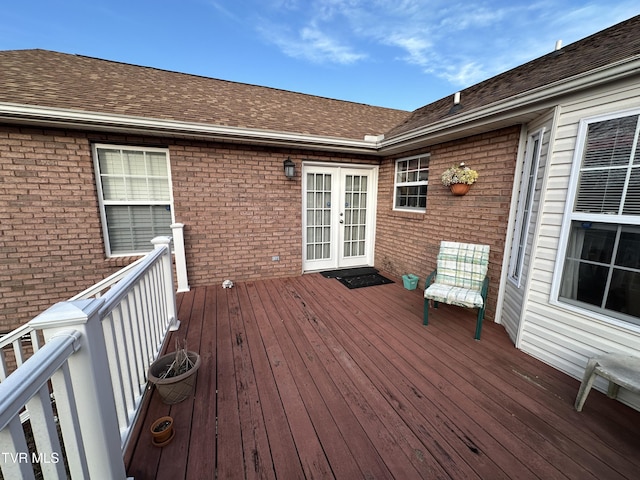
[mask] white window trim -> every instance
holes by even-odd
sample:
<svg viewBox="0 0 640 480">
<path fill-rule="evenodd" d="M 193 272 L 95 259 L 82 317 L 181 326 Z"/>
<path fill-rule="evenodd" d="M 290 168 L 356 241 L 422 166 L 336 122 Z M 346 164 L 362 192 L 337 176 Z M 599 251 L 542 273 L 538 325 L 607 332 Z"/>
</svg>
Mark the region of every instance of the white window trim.
<svg viewBox="0 0 640 480">
<path fill-rule="evenodd" d="M 581 119 L 579 123 L 568 186 L 565 206 L 551 286 L 550 297 L 550 304 L 582 315 L 588 318 L 597 320 L 612 326 L 629 330 L 640 331 L 640 325 L 623 320 L 624 314 L 612 316 L 604 312 L 590 309 L 561 300 L 559 296 L 567 249 L 572 221 L 576 220 L 587 222 L 602 222 L 603 215 L 578 212 L 574 213 L 573 209 L 578 191 L 578 184 L 588 129 L 590 124 L 619 118 L 627 116 L 640 115 L 640 108 L 635 108 Z M 605 223 L 620 224 L 640 225 L 640 216 L 619 215 L 607 214 Z"/>
<path fill-rule="evenodd" d="M 522 171 L 521 184 L 515 221 L 514 234 L 512 241 L 512 253 L 510 257 L 508 276 L 509 280 L 519 289 L 522 283 L 522 276 L 526 254 L 526 244 L 531 226 L 532 209 L 535 201 L 535 195 L 541 155 L 545 131 L 544 127 L 528 135 L 526 156 Z M 525 218 L 523 211 L 524 205 L 528 197 L 529 187 L 532 187 L 531 198 L 531 203 Z M 518 262 L 518 255 L 514 255 L 513 252 L 517 253 L 523 235 L 525 239 L 524 251 Z M 537 152 L 531 149 L 537 139 L 538 145 Z M 526 175 L 527 182 L 525 189 L 521 188 Z M 528 179 L 533 175 L 533 185 L 529 185 Z M 523 226 L 524 221 L 524 231 L 522 231 Z"/>
<path fill-rule="evenodd" d="M 394 171 L 393 206 L 393 210 L 397 211 L 424 214 L 426 212 L 426 208 L 418 207 L 410 208 L 412 207 L 400 207 L 396 206 L 397 196 L 397 190 L 398 186 L 417 186 L 426 185 L 428 189 L 429 180 L 423 181 L 398 183 L 397 178 L 397 167 L 399 162 L 422 158 L 426 158 L 430 160 L 430 153 L 423 153 L 425 154 L 416 155 L 409 157 L 397 158 L 394 163 Z"/>
<path fill-rule="evenodd" d="M 131 146 L 129 145 L 97 143 L 92 145 L 92 152 L 94 164 L 94 173 L 100 210 L 103 239 L 107 258 L 112 258 L 143 255 L 152 249 L 152 244 L 148 251 L 121 253 L 112 253 L 108 232 L 108 228 L 103 190 L 102 185 L 98 155 L 98 149 L 116 149 L 132 151 L 157 152 L 161 152 L 166 155 L 167 167 L 167 173 L 169 185 L 169 203 L 171 211 L 172 224 L 176 223 L 175 220 L 174 208 L 173 185 L 171 174 L 171 166 L 169 148 Z M 110 202 L 109 205 L 114 205 L 118 204 L 123 205 L 150 205 L 155 204 L 162 205 L 166 205 L 168 201 L 124 201 L 122 202 Z"/>
</svg>

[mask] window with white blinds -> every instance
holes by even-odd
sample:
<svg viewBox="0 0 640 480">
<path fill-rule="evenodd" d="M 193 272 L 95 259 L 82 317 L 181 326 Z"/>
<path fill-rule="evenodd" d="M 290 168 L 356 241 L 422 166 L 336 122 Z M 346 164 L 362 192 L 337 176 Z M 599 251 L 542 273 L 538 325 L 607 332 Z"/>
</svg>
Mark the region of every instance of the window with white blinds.
<svg viewBox="0 0 640 480">
<path fill-rule="evenodd" d="M 429 165 L 429 154 L 396 160 L 394 194 L 394 210 L 400 210 L 422 212 L 426 211 Z"/>
<path fill-rule="evenodd" d="M 151 239 L 160 235 L 172 235 L 170 226 L 173 222 L 171 181 L 168 150 L 162 149 L 94 145 L 94 159 L 107 255 L 112 256 L 138 254 L 147 252 L 152 249 Z"/>
<path fill-rule="evenodd" d="M 634 115 L 590 124 L 588 128 L 584 156 L 580 173 L 580 181 L 576 201 L 575 212 L 606 214 L 640 215 L 640 193 L 637 187 L 640 183 L 640 152 L 637 148 L 638 132 L 638 115 Z"/>
<path fill-rule="evenodd" d="M 559 292 L 559 300 L 635 324 L 640 324 L 640 150 L 638 146 L 640 127 L 639 114 L 627 115 L 604 120 L 583 122 L 582 133 L 579 171 L 572 210 L 565 220 L 568 233 L 564 253 L 564 260 Z"/>
</svg>

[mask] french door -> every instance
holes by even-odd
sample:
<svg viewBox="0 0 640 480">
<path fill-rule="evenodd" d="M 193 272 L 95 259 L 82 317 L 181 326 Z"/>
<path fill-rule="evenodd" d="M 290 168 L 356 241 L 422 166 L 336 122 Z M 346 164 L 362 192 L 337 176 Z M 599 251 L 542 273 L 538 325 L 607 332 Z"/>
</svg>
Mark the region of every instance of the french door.
<svg viewBox="0 0 640 480">
<path fill-rule="evenodd" d="M 305 271 L 333 269 L 347 267 L 373 265 L 373 247 L 376 197 L 374 185 L 377 178 L 377 171 L 375 167 L 368 167 L 305 165 L 303 169 L 303 267 Z"/>
</svg>

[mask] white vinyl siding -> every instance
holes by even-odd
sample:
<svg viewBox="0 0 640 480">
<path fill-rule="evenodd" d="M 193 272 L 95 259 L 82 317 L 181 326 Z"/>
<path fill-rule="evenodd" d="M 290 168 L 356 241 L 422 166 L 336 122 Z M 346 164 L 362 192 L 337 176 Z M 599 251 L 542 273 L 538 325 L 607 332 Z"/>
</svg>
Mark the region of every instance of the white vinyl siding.
<svg viewBox="0 0 640 480">
<path fill-rule="evenodd" d="M 419 212 L 426 212 L 426 208 L 429 168 L 429 154 L 401 159 L 397 160 L 395 170 L 394 201 L 394 209 L 399 210 Z"/>
<path fill-rule="evenodd" d="M 558 119 L 552 133 L 552 143 L 549 155 L 545 185 L 541 200 L 538 227 L 535 239 L 535 250 L 528 273 L 526 300 L 523 307 L 521 324 L 517 347 L 531 355 L 578 379 L 582 378 L 588 358 L 603 352 L 616 352 L 640 356 L 640 326 L 557 300 L 565 253 L 559 251 L 559 247 L 567 242 L 569 223 L 565 223 L 565 208 L 570 192 L 572 169 L 579 136 L 579 127 L 582 120 L 605 115 L 618 115 L 626 110 L 630 114 L 635 113 L 629 109 L 640 109 L 640 85 L 634 80 L 618 83 L 615 89 L 608 87 L 567 98 L 559 106 Z M 636 408 L 640 408 L 640 397 L 622 389 L 619 395 L 621 401 Z M 600 378 L 596 383 L 596 388 L 606 392 L 606 385 Z"/>
<path fill-rule="evenodd" d="M 162 149 L 112 146 L 113 145 L 94 145 L 94 154 L 97 182 L 107 256 L 116 256 L 146 253 L 152 248 L 150 240 L 159 235 L 171 235 L 171 225 L 173 221 L 173 207 L 168 150 Z"/>
</svg>

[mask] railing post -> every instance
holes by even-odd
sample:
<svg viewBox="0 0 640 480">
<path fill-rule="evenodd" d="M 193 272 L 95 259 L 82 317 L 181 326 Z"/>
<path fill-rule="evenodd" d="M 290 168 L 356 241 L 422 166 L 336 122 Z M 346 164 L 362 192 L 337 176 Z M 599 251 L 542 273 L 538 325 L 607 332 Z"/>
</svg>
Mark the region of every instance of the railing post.
<svg viewBox="0 0 640 480">
<path fill-rule="evenodd" d="M 184 229 L 184 224 L 180 223 L 175 223 L 171 225 L 173 238 L 177 280 L 178 287 L 177 292 L 186 292 L 190 290 L 188 279 L 187 271 L 183 229 Z"/>
<path fill-rule="evenodd" d="M 167 252 L 162 261 L 164 273 L 165 293 L 167 301 L 167 314 L 169 318 L 170 325 L 169 330 L 174 331 L 178 330 L 180 323 L 177 317 L 177 312 L 176 299 L 173 280 L 173 272 L 170 245 L 171 241 L 171 237 L 164 237 L 160 236 L 152 239 L 151 243 L 153 244 L 155 249 L 159 249 L 166 248 Z"/>
<path fill-rule="evenodd" d="M 76 407 L 78 423 L 90 478 L 126 479 L 126 475 L 121 446 L 121 440 L 113 392 L 103 328 L 99 314 L 103 299 L 89 299 L 55 304 L 30 322 L 34 328 L 43 330 L 46 341 L 61 331 L 72 327 L 81 333 L 80 340 L 81 348 L 68 358 L 68 369 Z M 72 431 L 73 427 L 66 418 L 60 418 L 64 437 L 66 429 L 70 438 L 74 436 Z M 52 379 L 55 393 L 57 383 Z"/>
</svg>

